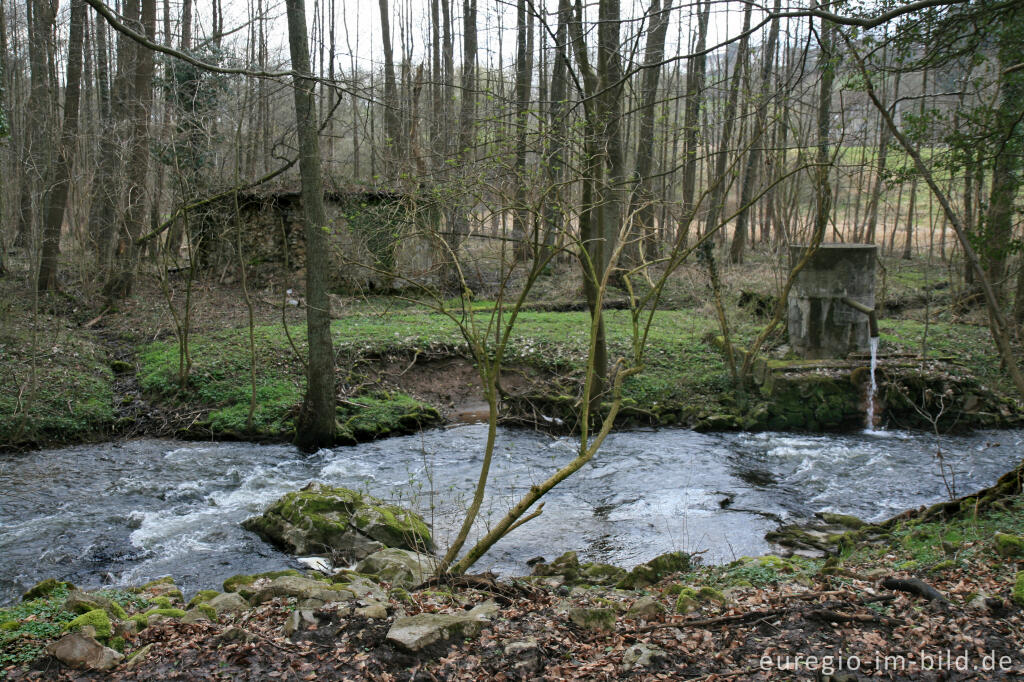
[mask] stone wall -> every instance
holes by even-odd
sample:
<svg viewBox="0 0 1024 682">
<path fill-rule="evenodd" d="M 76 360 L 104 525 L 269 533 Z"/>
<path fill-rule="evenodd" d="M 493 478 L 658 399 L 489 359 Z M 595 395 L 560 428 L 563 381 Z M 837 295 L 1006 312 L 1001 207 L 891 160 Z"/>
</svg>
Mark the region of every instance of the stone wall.
<svg viewBox="0 0 1024 682">
<path fill-rule="evenodd" d="M 366 192 L 325 193 L 325 205 L 330 229 L 329 244 L 332 267 L 329 287 L 333 289 L 365 293 L 404 288 L 409 281 L 429 282 L 434 275 L 432 249 L 403 211 L 400 197 L 384 193 Z M 301 275 L 305 265 L 305 244 L 301 198 L 297 190 L 239 194 L 236 207 L 235 197 L 229 197 L 215 204 L 201 216 L 191 220 L 192 237 L 199 267 L 217 272 L 237 274 L 240 262 L 247 263 L 247 276 L 259 286 L 268 279 L 285 275 Z"/>
</svg>

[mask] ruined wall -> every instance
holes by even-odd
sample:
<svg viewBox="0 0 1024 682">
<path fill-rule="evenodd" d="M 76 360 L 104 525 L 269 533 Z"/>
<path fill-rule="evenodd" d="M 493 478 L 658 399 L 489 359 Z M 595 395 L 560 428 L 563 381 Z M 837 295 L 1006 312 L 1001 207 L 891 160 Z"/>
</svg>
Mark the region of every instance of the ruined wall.
<svg viewBox="0 0 1024 682">
<path fill-rule="evenodd" d="M 429 281 L 433 276 L 430 242 L 419 235 L 413 223 L 403 214 L 400 202 L 395 197 L 367 194 L 326 194 L 325 201 L 330 233 L 328 240 L 332 265 L 330 289 L 360 292 L 373 292 L 407 287 L 406 278 L 420 282 Z M 294 278 L 301 275 L 305 264 L 305 246 L 302 205 L 299 192 L 240 193 L 236 207 L 234 196 L 214 205 L 200 220 L 192 220 L 192 235 L 198 262 L 201 268 L 235 275 L 239 268 L 239 249 L 249 277 L 258 286 L 288 273 Z"/>
</svg>

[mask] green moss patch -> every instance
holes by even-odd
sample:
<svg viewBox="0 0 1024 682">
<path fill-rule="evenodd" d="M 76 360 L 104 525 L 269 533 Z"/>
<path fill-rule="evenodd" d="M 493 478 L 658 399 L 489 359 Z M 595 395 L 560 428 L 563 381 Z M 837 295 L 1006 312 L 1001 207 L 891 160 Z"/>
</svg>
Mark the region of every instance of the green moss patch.
<svg viewBox="0 0 1024 682">
<path fill-rule="evenodd" d="M 109 432 L 114 422 L 113 376 L 105 350 L 86 333 L 62 320 L 41 314 L 34 317 L 27 311 L 14 309 L 0 326 L 0 382 L 5 387 L 0 393 L 0 449 L 93 440 Z"/>
</svg>

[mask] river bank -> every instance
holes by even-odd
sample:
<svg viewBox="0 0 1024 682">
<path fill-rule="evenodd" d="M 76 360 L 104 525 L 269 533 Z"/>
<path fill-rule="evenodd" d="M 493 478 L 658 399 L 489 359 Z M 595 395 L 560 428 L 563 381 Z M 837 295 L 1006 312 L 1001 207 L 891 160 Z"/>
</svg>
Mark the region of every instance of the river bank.
<svg viewBox="0 0 1024 682">
<path fill-rule="evenodd" d="M 116 309 L 96 309 L 70 294 L 56 294 L 35 304 L 22 286 L 9 278 L 0 282 L 7 321 L 0 331 L 0 377 L 9 389 L 0 396 L 0 449 L 27 449 L 118 438 L 167 437 L 208 440 L 291 441 L 304 383 L 305 325 L 301 301 L 268 293 L 255 296 L 251 347 L 247 313 L 237 290 L 206 281 L 192 292 L 188 339 L 183 347 L 184 318 L 167 313 L 184 298 L 184 284 L 171 282 L 164 288 L 140 282 L 140 292 Z M 811 366 L 785 359 L 784 338 L 771 341 L 758 385 L 737 391 L 715 336 L 720 333 L 714 311 L 681 288 L 658 314 L 647 338 L 644 372 L 626 382 L 617 427 L 682 425 L 702 431 L 742 430 L 851 431 L 864 427 L 867 358 Z M 451 320 L 400 298 L 337 297 L 333 331 L 337 360 L 339 445 L 362 442 L 439 424 L 478 419 L 487 413 L 479 381 L 464 340 Z M 900 313 L 881 318 L 880 426 L 947 431 L 1024 425 L 1024 412 L 1000 369 L 987 329 L 962 316 L 934 314 L 912 295 L 916 280 L 909 277 L 889 293 L 890 305 Z M 510 340 L 502 386 L 501 422 L 560 432 L 571 430 L 577 421 L 587 345 L 587 313 L 546 296 L 527 305 Z M 763 311 L 737 295 L 729 304 L 732 342 L 742 348 L 763 326 Z M 607 311 L 610 355 L 629 355 L 632 321 L 628 310 Z M 485 322 L 496 305 L 483 299 L 473 305 Z"/>
<path fill-rule="evenodd" d="M 602 576 L 569 554 L 540 565 L 536 577 L 497 581 L 487 576 L 422 583 L 418 576 L 343 573 L 333 578 L 235 577 L 216 590 L 184 596 L 170 578 L 134 588 L 77 597 L 69 610 L 70 586 L 52 581 L 16 606 L 0 610 L 0 673 L 12 679 L 266 679 L 481 679 L 805 679 L 860 680 L 872 675 L 899 680 L 1009 679 L 1024 674 L 1024 610 L 1024 499 L 1020 496 L 1024 469 L 1018 468 L 985 492 L 853 532 L 828 559 L 743 558 L 723 566 L 703 567 L 691 556 L 676 553 L 632 570 L 630 585 L 608 586 Z M 92 640 L 89 661 L 106 670 L 73 668 L 68 648 L 46 647 L 62 637 Z"/>
</svg>

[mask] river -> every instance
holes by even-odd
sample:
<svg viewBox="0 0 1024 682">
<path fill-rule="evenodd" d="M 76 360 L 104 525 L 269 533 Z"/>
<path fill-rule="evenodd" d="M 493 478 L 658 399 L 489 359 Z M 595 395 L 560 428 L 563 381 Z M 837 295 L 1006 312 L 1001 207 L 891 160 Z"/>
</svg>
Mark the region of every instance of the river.
<svg viewBox="0 0 1024 682">
<path fill-rule="evenodd" d="M 0 455 L 0 603 L 7 603 L 43 577 L 58 577 L 88 588 L 137 583 L 170 574 L 187 594 L 201 588 L 218 588 L 225 577 L 297 565 L 293 560 L 238 526 L 244 518 L 258 513 L 279 496 L 312 480 L 359 489 L 416 507 L 432 525 L 440 547 L 453 535 L 476 481 L 486 433 L 484 425 L 464 425 L 306 455 L 291 446 L 142 440 Z M 582 558 L 629 567 L 671 550 L 702 551 L 705 563 L 718 563 L 770 550 L 762 535 L 781 523 L 809 518 L 817 511 L 847 512 L 868 520 L 882 520 L 905 509 L 946 499 L 949 476 L 942 478 L 935 455 L 938 447 L 955 473 L 955 492 L 962 495 L 989 485 L 1024 457 L 1024 431 L 986 431 L 953 438 L 904 433 L 825 435 L 766 433 L 701 434 L 682 429 L 624 431 L 612 434 L 591 463 L 548 495 L 543 513 L 494 547 L 474 569 L 509 574 L 527 574 L 526 559 L 578 550 Z M 529 431 L 504 429 L 500 433 L 481 524 L 500 517 L 516 495 L 574 456 L 573 440 Z"/>
</svg>

